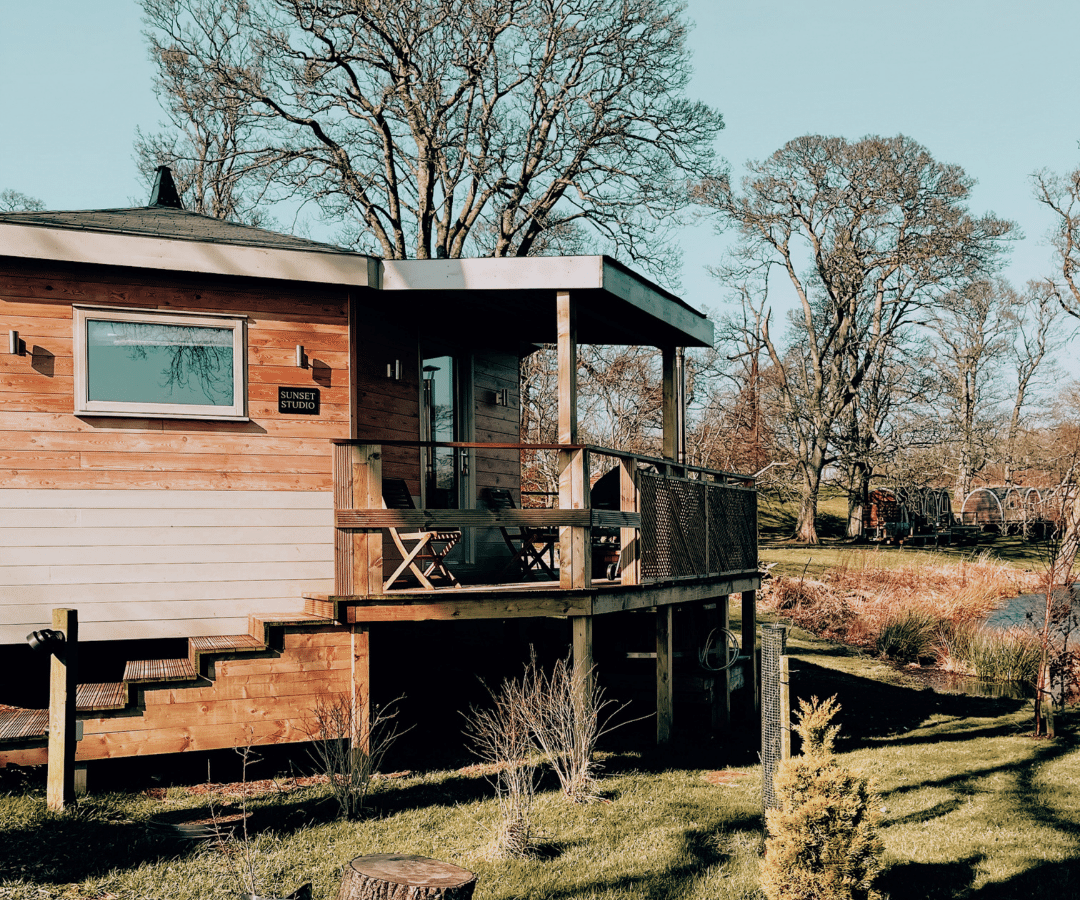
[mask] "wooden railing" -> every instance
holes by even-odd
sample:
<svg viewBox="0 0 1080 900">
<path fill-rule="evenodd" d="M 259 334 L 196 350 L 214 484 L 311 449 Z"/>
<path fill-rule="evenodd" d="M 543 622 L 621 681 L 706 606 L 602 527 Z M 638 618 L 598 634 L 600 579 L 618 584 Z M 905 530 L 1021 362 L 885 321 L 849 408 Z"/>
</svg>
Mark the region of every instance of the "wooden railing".
<svg viewBox="0 0 1080 900">
<path fill-rule="evenodd" d="M 625 585 L 677 578 L 698 578 L 728 572 L 748 572 L 757 568 L 756 497 L 752 478 L 592 445 L 390 441 L 375 444 L 356 441 L 334 441 L 335 556 L 335 592 L 338 596 L 383 593 L 382 531 L 389 528 L 429 530 L 469 527 L 554 527 L 559 529 L 559 583 L 563 589 L 586 588 L 591 585 L 593 529 L 619 529 L 619 580 Z M 557 453 L 559 478 L 559 507 L 549 509 L 385 509 L 382 498 L 382 445 L 545 451 Z M 590 456 L 611 457 L 619 469 L 619 509 L 596 509 L 590 505 Z"/>
</svg>

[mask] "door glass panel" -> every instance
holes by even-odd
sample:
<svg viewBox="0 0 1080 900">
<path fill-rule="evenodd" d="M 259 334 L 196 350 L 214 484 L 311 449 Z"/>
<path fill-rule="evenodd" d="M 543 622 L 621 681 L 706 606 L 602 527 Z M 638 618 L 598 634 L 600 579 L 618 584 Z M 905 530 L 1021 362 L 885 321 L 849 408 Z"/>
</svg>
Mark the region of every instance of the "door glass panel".
<svg viewBox="0 0 1080 900">
<path fill-rule="evenodd" d="M 455 440 L 455 382 L 453 356 L 438 356 L 423 359 L 423 392 L 424 418 L 427 431 L 426 440 L 438 442 L 450 442 Z M 457 504 L 457 487 L 455 457 L 455 449 L 448 447 L 431 448 L 426 456 L 426 505 L 433 508 L 455 508 Z"/>
</svg>

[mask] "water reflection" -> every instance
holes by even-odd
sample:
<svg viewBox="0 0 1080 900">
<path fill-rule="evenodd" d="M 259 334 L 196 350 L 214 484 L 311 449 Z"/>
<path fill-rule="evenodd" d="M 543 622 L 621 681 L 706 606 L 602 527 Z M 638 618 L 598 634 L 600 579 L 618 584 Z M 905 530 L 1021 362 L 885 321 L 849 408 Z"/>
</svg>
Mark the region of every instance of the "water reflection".
<svg viewBox="0 0 1080 900">
<path fill-rule="evenodd" d="M 1028 683 L 995 681 L 982 678 L 934 669 L 916 669 L 904 668 L 904 674 L 919 681 L 928 687 L 940 693 L 960 694 L 999 699 L 1031 699 L 1034 695 L 1034 687 Z"/>
</svg>

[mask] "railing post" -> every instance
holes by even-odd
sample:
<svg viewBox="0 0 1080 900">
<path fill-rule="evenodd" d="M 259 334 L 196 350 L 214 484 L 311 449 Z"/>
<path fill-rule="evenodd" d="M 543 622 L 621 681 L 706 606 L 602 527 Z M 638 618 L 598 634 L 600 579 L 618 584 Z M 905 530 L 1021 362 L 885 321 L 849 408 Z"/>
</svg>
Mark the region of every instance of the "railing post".
<svg viewBox="0 0 1080 900">
<path fill-rule="evenodd" d="M 383 555 L 381 530 L 335 529 L 335 594 L 339 596 L 378 594 L 383 593 Z M 334 483 L 335 509 L 377 509 L 382 507 L 381 445 L 347 443 L 335 445 L 334 462 Z"/>
<path fill-rule="evenodd" d="M 76 726 L 76 708 L 78 653 L 79 644 L 77 611 L 73 609 L 53 609 L 52 614 L 52 628 L 64 634 L 63 644 L 52 652 L 50 663 L 50 688 L 47 777 L 46 788 L 47 807 L 54 811 L 63 811 L 75 798 L 75 760 L 77 739 Z"/>
<path fill-rule="evenodd" d="M 626 585 L 640 584 L 640 530 L 633 528 L 621 528 L 620 533 L 621 550 L 620 554 L 621 584 Z M 619 457 L 620 473 L 620 509 L 625 512 L 639 512 L 639 488 L 636 462 L 635 458 Z"/>
<path fill-rule="evenodd" d="M 591 586 L 591 527 L 560 526 L 559 532 L 560 564 L 560 589 L 585 588 Z M 558 451 L 560 509 L 588 509 L 590 504 L 589 497 L 590 483 L 588 451 L 583 449 Z"/>
</svg>

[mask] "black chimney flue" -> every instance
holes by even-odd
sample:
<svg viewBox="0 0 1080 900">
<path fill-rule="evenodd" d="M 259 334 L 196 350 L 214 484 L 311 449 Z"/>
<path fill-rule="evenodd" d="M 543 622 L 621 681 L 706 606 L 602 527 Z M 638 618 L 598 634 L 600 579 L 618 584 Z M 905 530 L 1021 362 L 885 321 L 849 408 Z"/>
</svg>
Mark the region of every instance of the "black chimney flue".
<svg viewBox="0 0 1080 900">
<path fill-rule="evenodd" d="M 157 167 L 150 199 L 148 206 L 152 208 L 157 207 L 185 209 L 176 188 L 170 168 L 163 165 Z"/>
</svg>

